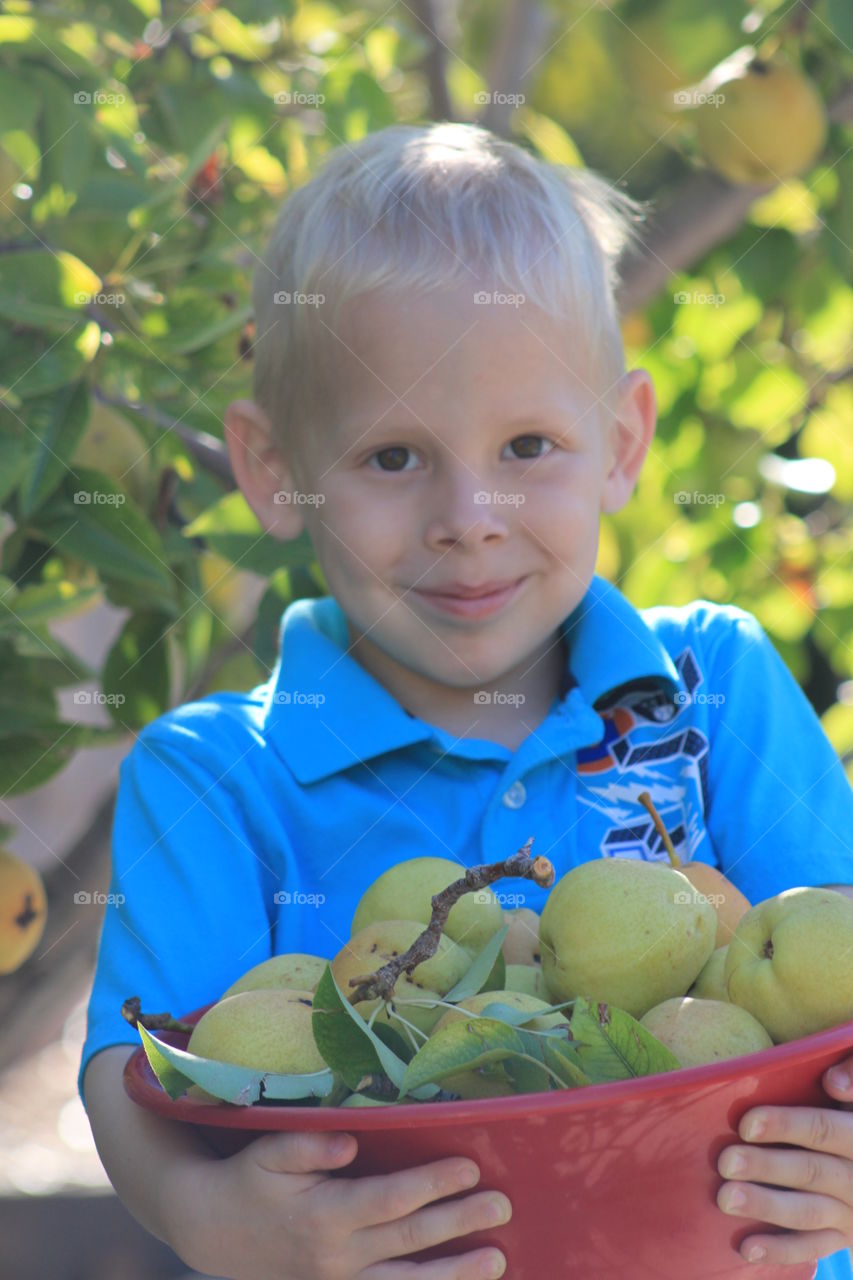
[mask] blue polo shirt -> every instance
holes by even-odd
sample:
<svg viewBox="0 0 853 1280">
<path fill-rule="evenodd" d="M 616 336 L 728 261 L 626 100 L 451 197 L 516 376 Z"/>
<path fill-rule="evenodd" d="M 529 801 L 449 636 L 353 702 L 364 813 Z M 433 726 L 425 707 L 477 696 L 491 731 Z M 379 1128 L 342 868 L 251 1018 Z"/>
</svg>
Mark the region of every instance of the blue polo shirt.
<svg viewBox="0 0 853 1280">
<path fill-rule="evenodd" d="M 245 970 L 277 953 L 301 951 L 332 958 L 348 939 L 356 902 L 381 871 L 402 860 L 425 855 L 454 859 L 462 868 L 508 856 L 533 835 L 533 852 L 550 858 L 558 878 L 585 860 L 615 856 L 667 860 L 659 835 L 636 795 L 649 791 L 683 861 L 697 859 L 717 866 L 754 902 L 799 885 L 853 884 L 853 792 L 814 711 L 754 617 L 739 608 L 705 602 L 637 610 L 614 586 L 595 576 L 583 600 L 562 624 L 567 662 L 561 687 L 546 716 L 514 751 L 477 734 L 478 704 L 472 690 L 471 728 L 463 739 L 411 714 L 348 653 L 346 618 L 334 598 L 295 601 L 282 615 L 278 661 L 268 681 L 248 693 L 218 692 L 165 713 L 142 731 L 121 766 L 113 832 L 113 863 L 78 1083 L 92 1055 L 111 1044 L 139 1042 L 119 1012 L 124 998 L 138 993 L 144 1009 L 182 1014 L 219 997 Z M 521 878 L 498 882 L 496 891 L 540 912 L 548 892 Z M 847 1251 L 821 1263 L 818 1280 L 853 1280 Z"/>
</svg>

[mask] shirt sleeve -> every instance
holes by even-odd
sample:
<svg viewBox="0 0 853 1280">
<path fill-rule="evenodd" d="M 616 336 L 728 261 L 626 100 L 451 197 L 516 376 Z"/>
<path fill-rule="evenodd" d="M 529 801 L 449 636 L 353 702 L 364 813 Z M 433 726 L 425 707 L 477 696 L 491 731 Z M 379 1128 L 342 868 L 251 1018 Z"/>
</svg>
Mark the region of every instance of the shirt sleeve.
<svg viewBox="0 0 853 1280">
<path fill-rule="evenodd" d="M 156 734 L 144 730 L 121 765 L 112 834 L 112 869 L 87 1017 L 87 1029 L 78 1077 L 78 1091 L 85 1106 L 82 1088 L 84 1071 L 94 1053 L 113 1044 L 141 1044 L 138 1033 L 121 1017 L 121 1004 L 130 996 L 139 995 L 143 1011 L 170 1012 L 178 1018 L 217 998 L 238 976 L 270 955 L 274 893 L 282 881 L 252 831 L 235 779 L 237 751 L 230 762 L 216 764 L 209 747 L 201 748 L 199 735 L 159 728 Z"/>
<path fill-rule="evenodd" d="M 724 635 L 709 663 L 708 693 L 717 696 L 710 704 L 707 827 L 722 870 L 753 904 L 793 887 L 853 883 L 853 792 L 840 762 L 811 705 L 756 618 L 743 610 L 728 611 Z"/>
</svg>

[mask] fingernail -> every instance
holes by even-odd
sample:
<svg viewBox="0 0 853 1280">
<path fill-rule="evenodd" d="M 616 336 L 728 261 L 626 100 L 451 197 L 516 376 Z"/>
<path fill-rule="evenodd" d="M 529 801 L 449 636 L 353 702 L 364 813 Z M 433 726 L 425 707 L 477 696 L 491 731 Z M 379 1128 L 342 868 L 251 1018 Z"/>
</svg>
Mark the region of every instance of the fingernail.
<svg viewBox="0 0 853 1280">
<path fill-rule="evenodd" d="M 743 1156 L 738 1153 L 727 1153 L 721 1158 L 719 1167 L 722 1175 L 726 1177 L 731 1177 L 744 1170 L 746 1166 L 746 1162 Z"/>
<path fill-rule="evenodd" d="M 746 1198 L 745 1192 L 738 1186 L 733 1188 L 727 1188 L 723 1196 L 723 1208 L 725 1212 L 730 1212 L 735 1211 L 740 1208 L 745 1204 Z"/>
<path fill-rule="evenodd" d="M 485 1260 L 481 1268 L 481 1274 L 484 1280 L 496 1280 L 503 1275 L 506 1267 L 506 1259 L 501 1255 L 493 1255 Z"/>
<path fill-rule="evenodd" d="M 756 1262 L 762 1260 L 766 1255 L 766 1250 L 764 1247 L 757 1245 L 753 1245 L 746 1250 L 745 1255 L 746 1260 L 750 1262 Z"/>
<path fill-rule="evenodd" d="M 834 1068 L 829 1073 L 829 1081 L 834 1088 L 847 1091 L 850 1088 L 851 1082 L 848 1072 L 839 1068 Z"/>
<path fill-rule="evenodd" d="M 493 1201 L 488 1208 L 488 1215 L 491 1220 L 496 1223 L 504 1223 L 508 1221 L 510 1216 L 506 1203 L 501 1201 Z"/>
<path fill-rule="evenodd" d="M 351 1138 L 347 1135 L 335 1137 L 330 1143 L 329 1149 L 331 1157 L 336 1158 L 351 1150 Z"/>
<path fill-rule="evenodd" d="M 766 1121 L 758 1117 L 752 1117 L 746 1124 L 742 1132 L 745 1139 L 750 1141 L 755 1140 L 764 1134 L 766 1127 Z"/>
<path fill-rule="evenodd" d="M 468 1166 L 460 1172 L 458 1182 L 461 1187 L 472 1187 L 477 1184 L 480 1178 L 480 1171 L 478 1167 L 474 1166 Z"/>
</svg>

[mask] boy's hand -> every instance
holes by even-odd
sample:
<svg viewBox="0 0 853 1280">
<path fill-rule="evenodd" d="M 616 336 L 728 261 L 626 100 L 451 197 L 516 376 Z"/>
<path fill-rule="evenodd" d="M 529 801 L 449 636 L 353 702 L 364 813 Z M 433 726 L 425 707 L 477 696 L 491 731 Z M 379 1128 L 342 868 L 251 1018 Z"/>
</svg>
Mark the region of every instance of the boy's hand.
<svg viewBox="0 0 853 1280">
<path fill-rule="evenodd" d="M 853 1248 L 853 1082 L 853 1056 L 825 1073 L 822 1084 L 829 1095 L 845 1103 L 843 1110 L 786 1106 L 761 1106 L 747 1112 L 740 1121 L 739 1134 L 746 1142 L 795 1144 L 800 1150 L 784 1150 L 751 1146 L 729 1146 L 722 1151 L 717 1164 L 721 1176 L 737 1180 L 724 1183 L 718 1192 L 717 1203 L 726 1212 L 789 1228 L 790 1234 L 746 1236 L 739 1248 L 744 1259 L 771 1264 L 790 1264 L 814 1261 L 840 1250 Z M 757 1183 L 767 1183 L 794 1190 L 775 1190 Z M 743 1168 L 735 1169 L 733 1162 L 738 1156 L 744 1160 Z M 742 1193 L 743 1204 L 733 1204 L 733 1194 Z M 750 1129 L 755 1124 L 764 1125 L 760 1132 Z"/>
<path fill-rule="evenodd" d="M 356 1139 L 346 1134 L 344 1150 L 337 1154 L 332 1146 L 339 1133 L 266 1134 L 230 1158 L 205 1162 L 179 1187 L 170 1242 L 184 1262 L 202 1272 L 235 1280 L 408 1280 L 477 1280 L 504 1274 L 505 1257 L 493 1248 L 424 1263 L 407 1262 L 404 1256 L 477 1230 L 493 1229 L 511 1217 L 511 1203 L 499 1192 L 481 1192 L 451 1203 L 431 1203 L 474 1185 L 480 1176 L 476 1164 L 463 1158 L 446 1159 L 389 1175 L 333 1178 L 326 1171 L 343 1169 L 357 1154 Z M 495 1205 L 500 1216 L 490 1216 Z"/>
</svg>

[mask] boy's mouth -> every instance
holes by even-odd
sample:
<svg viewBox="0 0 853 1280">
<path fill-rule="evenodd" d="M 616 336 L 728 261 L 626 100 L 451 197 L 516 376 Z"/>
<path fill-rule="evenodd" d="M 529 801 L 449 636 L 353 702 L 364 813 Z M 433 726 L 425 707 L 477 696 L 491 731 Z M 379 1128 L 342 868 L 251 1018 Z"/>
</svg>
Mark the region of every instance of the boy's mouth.
<svg viewBox="0 0 853 1280">
<path fill-rule="evenodd" d="M 497 611 L 511 600 L 528 575 L 501 583 L 485 583 L 475 586 L 460 583 L 450 584 L 440 591 L 430 591 L 414 589 L 414 593 L 436 608 L 461 616 L 478 617 Z"/>
</svg>

